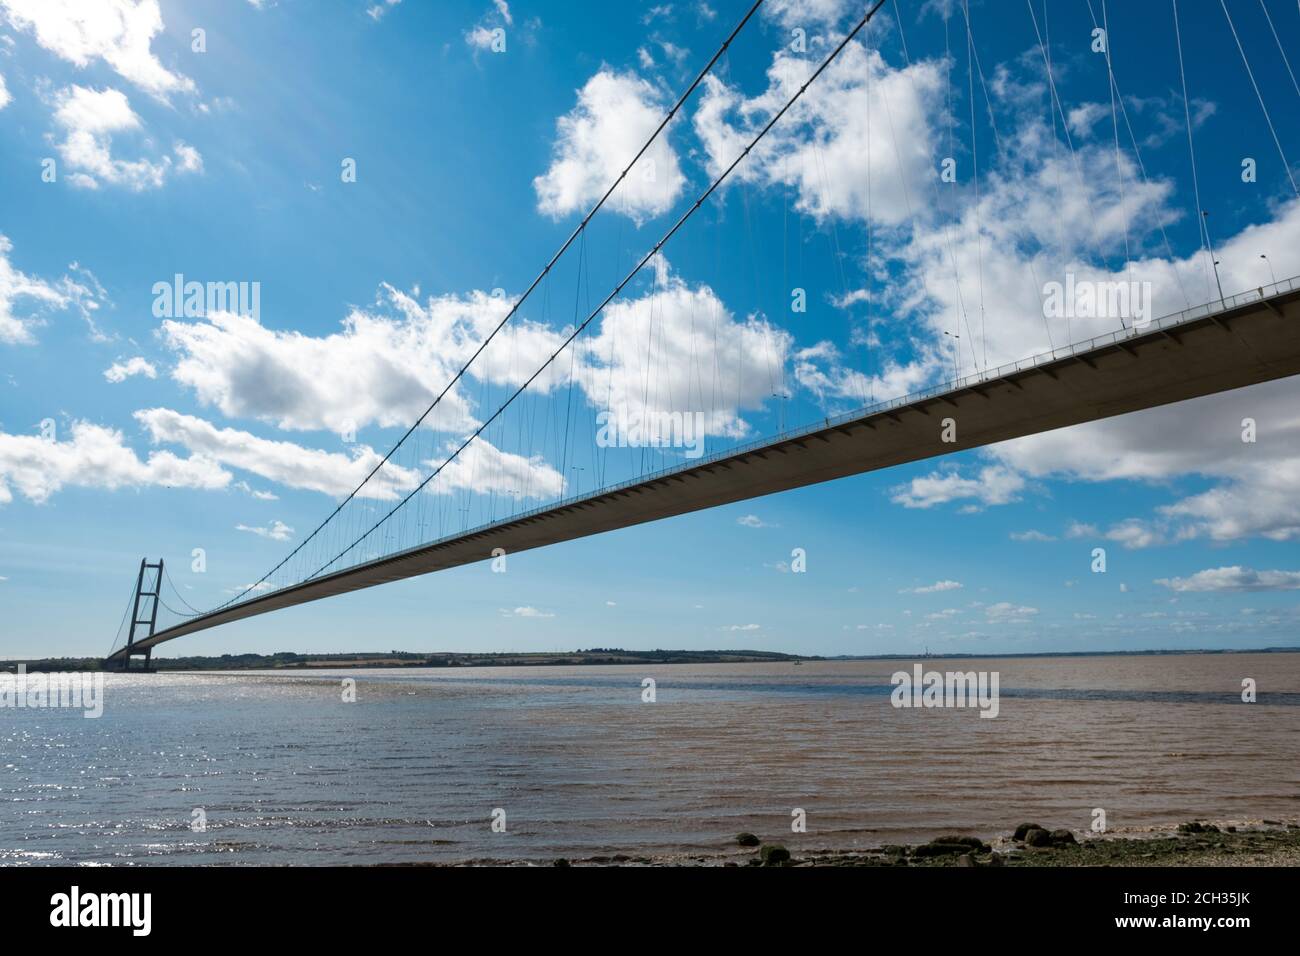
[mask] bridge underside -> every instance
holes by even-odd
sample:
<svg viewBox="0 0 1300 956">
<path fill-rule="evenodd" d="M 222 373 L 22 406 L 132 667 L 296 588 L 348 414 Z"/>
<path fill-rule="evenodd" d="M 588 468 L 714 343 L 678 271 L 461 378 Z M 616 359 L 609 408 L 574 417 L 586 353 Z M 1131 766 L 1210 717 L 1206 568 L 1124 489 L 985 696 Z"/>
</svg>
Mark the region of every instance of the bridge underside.
<svg viewBox="0 0 1300 956">
<path fill-rule="evenodd" d="M 877 411 L 723 457 L 707 459 L 647 479 L 451 537 L 205 614 L 136 642 L 134 653 L 183 635 L 293 605 L 487 559 L 496 548 L 513 553 L 817 483 L 1277 379 L 1300 373 L 1300 292 L 1294 291 L 1209 316 L 1151 329 L 1093 349 L 881 411 Z M 957 443 L 943 443 L 941 420 L 950 417 L 957 421 Z M 125 648 L 109 659 L 119 661 Z"/>
</svg>

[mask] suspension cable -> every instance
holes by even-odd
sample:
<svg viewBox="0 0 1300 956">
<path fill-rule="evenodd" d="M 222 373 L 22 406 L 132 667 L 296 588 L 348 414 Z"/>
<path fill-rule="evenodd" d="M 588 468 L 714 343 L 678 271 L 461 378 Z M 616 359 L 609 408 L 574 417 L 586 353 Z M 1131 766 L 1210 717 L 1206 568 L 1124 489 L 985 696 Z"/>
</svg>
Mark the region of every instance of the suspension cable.
<svg viewBox="0 0 1300 956">
<path fill-rule="evenodd" d="M 1230 28 L 1269 128 L 1290 182 L 1296 195 L 1300 198 L 1300 187 L 1298 187 L 1285 153 L 1277 134 L 1261 92 L 1256 81 L 1247 56 L 1242 45 L 1227 7 L 1225 0 L 1221 0 L 1221 6 L 1229 23 Z"/>
<path fill-rule="evenodd" d="M 203 613 L 188 602 L 172 580 L 169 572 L 164 563 L 164 574 L 167 582 L 176 596 L 193 614 L 180 614 L 179 616 L 189 617 L 198 615 Z"/>
<path fill-rule="evenodd" d="M 1191 119 L 1178 11 L 1177 0 L 1172 0 L 1172 5 L 1178 54 L 1188 141 L 1196 206 L 1195 215 L 1198 226 L 1202 251 L 1206 253 L 1207 268 L 1206 272 L 1207 288 L 1207 295 L 1212 295 L 1212 291 L 1209 287 L 1210 280 L 1209 267 L 1212 257 L 1208 251 L 1208 227 L 1205 222 L 1199 189 L 1199 182 Z"/>
<path fill-rule="evenodd" d="M 1260 0 L 1260 4 L 1263 11 L 1284 63 L 1291 78 L 1298 96 L 1300 96 L 1300 84 L 1297 80 L 1279 37 L 1264 0 Z"/>
</svg>

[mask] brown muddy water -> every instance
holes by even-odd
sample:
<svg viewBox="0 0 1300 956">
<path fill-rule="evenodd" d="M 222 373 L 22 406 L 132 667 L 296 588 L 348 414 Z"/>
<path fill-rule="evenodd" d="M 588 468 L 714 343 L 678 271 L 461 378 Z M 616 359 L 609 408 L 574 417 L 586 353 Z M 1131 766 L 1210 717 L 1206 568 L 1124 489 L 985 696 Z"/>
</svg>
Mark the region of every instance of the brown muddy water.
<svg viewBox="0 0 1300 956">
<path fill-rule="evenodd" d="M 0 709 L 0 863 L 347 864 L 578 859 L 615 854 L 674 858 L 735 853 L 734 834 L 749 830 L 799 851 L 863 849 L 957 832 L 992 838 L 1026 819 L 1085 832 L 1101 807 L 1111 832 L 1141 831 L 1197 818 L 1245 821 L 1300 819 L 1300 653 L 933 660 L 919 661 L 926 670 L 998 673 L 998 717 L 981 719 L 978 708 L 894 708 L 889 677 L 915 661 L 268 672 L 106 675 L 104 716 L 90 720 L 73 710 Z M 1258 682 L 1258 702 L 1241 702 L 1242 678 Z M 343 703 L 342 678 L 356 679 L 356 703 Z M 795 809 L 806 812 L 807 833 L 790 830 Z M 656 681 L 654 703 L 643 702 L 644 678 Z M 497 809 L 504 811 L 505 832 L 491 828 Z"/>
</svg>

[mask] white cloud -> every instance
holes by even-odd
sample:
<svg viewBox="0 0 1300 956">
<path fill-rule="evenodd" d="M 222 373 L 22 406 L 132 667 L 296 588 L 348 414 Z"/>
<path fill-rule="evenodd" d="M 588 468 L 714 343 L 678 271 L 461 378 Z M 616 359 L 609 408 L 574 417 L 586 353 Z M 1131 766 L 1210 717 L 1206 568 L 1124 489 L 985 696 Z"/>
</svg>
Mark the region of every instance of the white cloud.
<svg viewBox="0 0 1300 956">
<path fill-rule="evenodd" d="M 248 317 L 222 312 L 197 321 L 167 320 L 161 326 L 165 342 L 180 355 L 172 375 L 177 382 L 193 388 L 199 400 L 231 418 L 255 418 L 288 430 L 327 430 L 340 433 L 373 425 L 408 426 L 430 403 L 509 307 L 504 301 L 479 292 L 430 299 L 425 306 L 387 286 L 384 293 L 397 315 L 379 315 L 353 310 L 336 333 L 320 337 L 271 329 Z M 442 431 L 458 431 L 474 426 L 468 400 L 458 388 L 445 397 L 430 422 Z M 552 341 L 541 329 L 516 317 L 501 338 L 522 348 L 521 369 Z M 483 357 L 490 362 L 504 351 L 494 344 Z"/>
<path fill-rule="evenodd" d="M 307 448 L 290 442 L 267 440 L 237 429 L 219 428 L 201 419 L 163 408 L 136 411 L 134 416 L 147 431 L 154 443 L 181 444 L 196 457 L 233 467 L 292 488 L 315 491 L 335 497 L 346 495 L 380 462 L 381 456 L 367 446 L 358 446 L 352 456 Z M 387 500 L 395 499 L 419 482 L 415 472 L 389 463 L 364 488 L 360 496 Z"/>
<path fill-rule="evenodd" d="M 919 62 L 904 70 L 892 70 L 876 51 L 868 51 L 856 41 L 847 46 L 834 65 L 815 82 L 733 173 L 731 178 L 795 188 L 798 208 L 820 219 L 831 216 L 860 219 L 890 226 L 903 223 L 928 202 L 933 163 L 930 152 L 942 89 L 943 72 L 938 62 Z M 749 99 L 713 75 L 707 76 L 693 124 L 704 145 L 709 172 L 715 177 L 738 156 L 764 123 L 804 85 L 816 64 L 809 60 L 781 50 L 768 70 L 768 89 Z M 809 20 L 817 16 L 814 10 L 804 10 Z"/>
<path fill-rule="evenodd" d="M 660 4 L 650 7 L 642 16 L 641 22 L 647 25 L 657 19 L 671 19 L 673 15 L 673 6 L 670 2 L 669 4 Z"/>
<path fill-rule="evenodd" d="M 1158 579 L 1154 582 L 1177 592 L 1242 592 L 1300 590 L 1300 571 L 1259 571 L 1239 566 L 1231 566 L 1203 570 L 1185 578 L 1179 577 Z"/>
<path fill-rule="evenodd" d="M 165 155 L 155 161 L 146 158 L 130 161 L 115 158 L 112 154 L 113 134 L 140 131 L 143 125 L 123 93 L 115 89 L 96 90 L 74 85 L 56 93 L 54 121 L 64 132 L 64 138 L 55 145 L 62 160 L 72 171 L 68 178 L 74 185 L 93 189 L 104 183 L 123 186 L 136 192 L 161 187 L 174 166 L 181 174 L 202 171 L 202 161 L 196 149 L 178 140 L 173 147 L 175 158 Z"/>
<path fill-rule="evenodd" d="M 490 29 L 480 24 L 475 26 L 464 35 L 467 44 L 477 50 L 487 50 L 491 48 L 493 43 L 496 38 Z"/>
<path fill-rule="evenodd" d="M 963 588 L 963 584 L 956 581 L 947 579 L 938 581 L 931 585 L 925 586 L 921 586 L 900 590 L 900 594 L 924 594 L 937 593 L 957 590 Z"/>
<path fill-rule="evenodd" d="M 172 376 L 230 418 L 256 418 L 284 429 L 346 431 L 371 425 L 406 426 L 423 412 L 510 308 L 506 299 L 481 292 L 433 297 L 424 304 L 386 285 L 382 311 L 354 310 L 337 333 L 319 338 L 274 330 L 251 319 L 227 313 L 196 321 L 165 321 L 163 338 L 180 356 Z M 654 288 L 641 297 L 614 301 L 585 335 L 573 343 L 573 381 L 596 408 L 626 410 L 629 415 L 701 412 L 709 435 L 741 436 L 750 432 L 741 412 L 761 407 L 781 378 L 790 341 L 787 333 L 754 316 L 739 322 L 708 286 L 691 287 L 671 276 L 663 265 Z M 561 333 L 517 315 L 470 366 L 469 377 L 496 385 L 521 385 L 562 343 Z M 473 430 L 476 420 L 467 378 L 447 395 L 425 425 L 436 431 L 458 433 Z M 543 394 L 569 382 L 569 362 L 556 362 L 530 386 L 529 394 Z"/>
<path fill-rule="evenodd" d="M 857 5 L 849 0 L 768 0 L 764 7 L 765 14 L 786 27 L 802 26 L 808 28 L 833 25 L 843 18 L 850 8 L 856 9 Z"/>
<path fill-rule="evenodd" d="M 0 73 L 0 110 L 4 109 L 13 99 L 7 88 L 4 76 Z"/>
<path fill-rule="evenodd" d="M 235 483 L 233 487 L 244 492 L 257 500 L 274 501 L 279 500 L 278 496 L 271 492 L 252 488 L 246 481 L 240 481 Z"/>
<path fill-rule="evenodd" d="M 401 0 L 382 0 L 382 2 L 375 3 L 367 9 L 366 13 L 373 21 L 378 21 L 393 7 L 400 4 Z"/>
<path fill-rule="evenodd" d="M 737 523 L 742 526 L 756 529 L 761 528 L 766 528 L 771 526 L 755 515 L 750 514 L 738 518 Z"/>
<path fill-rule="evenodd" d="M 235 526 L 235 530 L 245 532 L 252 533 L 264 538 L 275 541 L 287 541 L 291 539 L 295 530 L 279 520 L 274 520 L 270 526 L 251 526 L 240 524 Z"/>
<path fill-rule="evenodd" d="M 1031 529 L 1024 532 L 1014 532 L 1010 534 L 1010 539 L 1021 542 L 1051 542 L 1057 540 L 1054 536 L 1045 533 L 1035 529 Z"/>
<path fill-rule="evenodd" d="M 532 606 L 521 606 L 511 609 L 500 609 L 500 613 L 504 616 L 508 617 L 529 618 L 554 618 L 554 613 L 544 611 Z"/>
<path fill-rule="evenodd" d="M 1066 532 L 1069 537 L 1103 537 L 1134 549 L 1199 537 L 1220 542 L 1258 536 L 1277 541 L 1300 539 L 1300 502 L 1293 492 L 1300 480 L 1300 379 L 1285 379 L 1005 443 L 989 449 L 988 455 L 1017 473 L 1031 477 L 1096 482 L 1134 480 L 1165 486 L 1174 478 L 1194 475 L 1219 481 L 1214 487 L 1159 507 L 1152 516 L 1125 519 L 1105 529 L 1077 523 Z M 1256 443 L 1242 443 L 1242 420 L 1253 417 L 1259 432 Z"/>
<path fill-rule="evenodd" d="M 942 359 L 937 352 L 929 351 L 920 359 L 902 364 L 886 357 L 880 363 L 882 367 L 875 374 L 867 375 L 843 364 L 839 349 L 830 341 L 821 341 L 812 346 L 796 350 L 793 356 L 794 381 L 815 396 L 821 404 L 859 408 L 880 400 L 900 397 L 916 391 L 933 377 L 942 364 Z"/>
<path fill-rule="evenodd" d="M 559 118 L 551 165 L 546 173 L 533 179 L 540 212 L 556 218 L 586 209 L 602 196 L 658 126 L 667 110 L 662 96 L 656 88 L 632 72 L 622 73 L 604 67 L 580 89 L 575 109 Z M 670 123 L 631 170 L 610 199 L 609 207 L 640 223 L 668 211 L 681 194 L 686 182 L 676 153 L 669 141 Z"/>
<path fill-rule="evenodd" d="M 158 100 L 167 102 L 172 93 L 193 93 L 197 88 L 191 79 L 167 69 L 151 50 L 152 39 L 164 28 L 158 0 L 0 0 L 0 6 L 12 27 L 32 33 L 43 48 L 80 68 L 85 68 L 93 61 L 101 59 L 122 77 Z"/>
<path fill-rule="evenodd" d="M 296 443 L 266 439 L 236 429 L 219 428 L 202 419 L 162 408 L 137 411 L 134 416 L 146 429 L 154 443 L 178 444 L 188 449 L 193 456 L 235 468 L 291 488 L 319 492 L 336 498 L 349 494 L 381 462 L 382 456 L 367 445 L 356 445 L 350 455 L 305 447 Z M 479 437 L 426 488 L 427 493 L 440 495 L 465 490 L 480 494 L 517 492 L 522 499 L 554 496 L 564 488 L 560 474 L 541 460 L 505 453 Z M 388 461 L 358 493 L 358 497 L 393 501 L 412 491 L 434 466 L 442 463 L 442 458 L 422 462 L 419 470 Z"/>
<path fill-rule="evenodd" d="M 605 409 L 627 409 L 631 415 L 700 412 L 708 434 L 742 437 L 752 430 L 741 414 L 744 410 L 760 408 L 781 383 L 791 340 L 787 332 L 754 315 L 738 321 L 709 286 L 691 287 L 679 279 L 668 277 L 664 266 L 654 290 L 639 298 L 617 300 L 605 309 L 598 334 L 586 336 L 580 380 L 592 404 Z"/>
<path fill-rule="evenodd" d="M 36 341 L 34 330 L 44 323 L 43 311 L 76 308 L 88 322 L 94 335 L 96 330 L 91 317 L 93 312 L 99 308 L 98 287 L 91 275 L 75 265 L 70 268 L 75 272 L 83 272 L 88 282 L 96 285 L 94 290 L 66 275 L 52 282 L 22 272 L 13 265 L 9 257 L 13 247 L 12 242 L 0 233 L 0 344 L 31 344 Z M 31 304 L 31 309 L 17 310 L 20 300 Z"/>
<path fill-rule="evenodd" d="M 157 374 L 155 366 L 142 357 L 137 356 L 129 359 L 125 362 L 116 362 L 103 372 L 105 379 L 111 383 L 119 383 L 134 375 L 143 375 L 150 379 L 155 379 Z"/>
<path fill-rule="evenodd" d="M 153 452 L 143 461 L 125 444 L 119 431 L 86 422 L 73 422 L 70 427 L 71 438 L 65 441 L 47 440 L 41 437 L 0 433 L 0 504 L 12 502 L 13 490 L 39 505 L 65 486 L 114 490 L 119 488 L 158 486 L 221 490 L 229 484 L 231 477 L 213 458 L 198 455 L 183 459 L 167 451 Z"/>
<path fill-rule="evenodd" d="M 937 505 L 963 500 L 972 500 L 982 506 L 999 505 L 1018 500 L 1027 483 L 1021 475 L 1006 467 L 994 465 L 982 468 L 975 478 L 964 477 L 957 471 L 939 471 L 913 479 L 906 485 L 895 488 L 891 500 L 908 508 L 928 509 Z"/>
<path fill-rule="evenodd" d="M 449 493 L 453 491 L 470 489 L 479 494 L 512 494 L 524 499 L 541 499 L 559 496 L 565 489 L 564 477 L 540 456 L 528 457 L 500 450 L 480 436 L 459 453 L 426 488 L 431 493 Z M 426 472 L 439 467 L 461 442 L 449 442 L 443 450 L 445 456 L 425 461 Z"/>
<path fill-rule="evenodd" d="M 984 609 L 989 621 L 997 623 L 1026 623 L 1040 612 L 1037 608 L 1025 606 L 1017 606 L 1007 602 L 1000 602 L 989 606 Z"/>
<path fill-rule="evenodd" d="M 273 586 L 270 582 L 264 581 L 225 589 L 228 594 L 242 595 L 252 593 L 258 593 L 271 590 Z"/>
<path fill-rule="evenodd" d="M 177 159 L 177 167 L 180 172 L 201 172 L 203 168 L 202 158 L 197 149 L 182 142 L 177 142 L 174 146 L 174 152 Z"/>
</svg>

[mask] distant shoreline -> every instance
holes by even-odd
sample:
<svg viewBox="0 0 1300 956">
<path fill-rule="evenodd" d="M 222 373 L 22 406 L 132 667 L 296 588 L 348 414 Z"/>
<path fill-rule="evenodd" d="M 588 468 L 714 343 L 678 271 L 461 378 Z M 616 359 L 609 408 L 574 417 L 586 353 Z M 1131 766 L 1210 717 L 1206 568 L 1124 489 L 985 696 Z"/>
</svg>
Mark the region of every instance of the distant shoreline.
<svg viewBox="0 0 1300 956">
<path fill-rule="evenodd" d="M 240 654 L 152 659 L 153 670 L 175 672 L 251 670 L 289 670 L 330 668 L 375 669 L 549 666 L 650 665 L 726 663 L 790 663 L 852 661 L 887 661 L 1066 658 L 1120 656 L 1159 656 L 1300 653 L 1298 646 L 1239 649 L 1151 649 L 1128 651 L 1066 651 L 1058 652 L 847 655 L 821 656 L 750 650 L 679 650 L 661 649 L 641 651 L 612 648 L 597 648 L 564 652 L 366 652 L 323 654 L 280 652 L 273 654 Z M 28 671 L 96 671 L 104 668 L 104 658 L 71 658 L 15 659 L 0 661 L 0 672 L 15 672 L 20 664 Z"/>
</svg>

